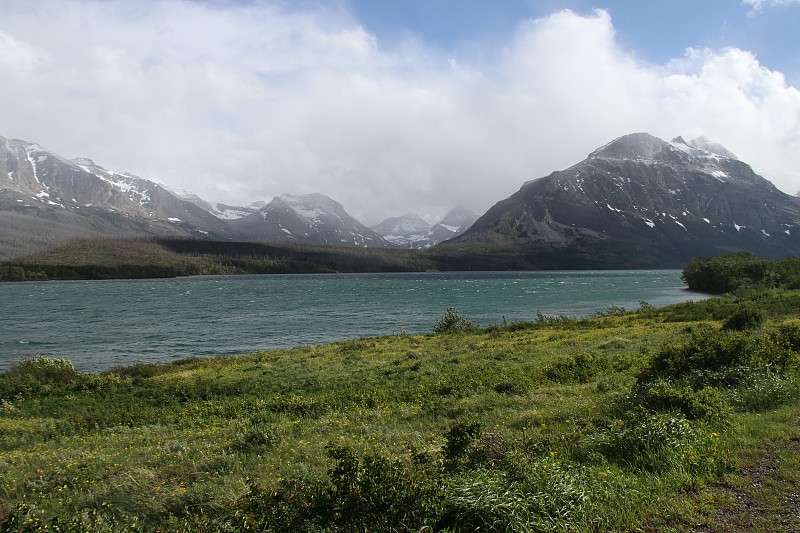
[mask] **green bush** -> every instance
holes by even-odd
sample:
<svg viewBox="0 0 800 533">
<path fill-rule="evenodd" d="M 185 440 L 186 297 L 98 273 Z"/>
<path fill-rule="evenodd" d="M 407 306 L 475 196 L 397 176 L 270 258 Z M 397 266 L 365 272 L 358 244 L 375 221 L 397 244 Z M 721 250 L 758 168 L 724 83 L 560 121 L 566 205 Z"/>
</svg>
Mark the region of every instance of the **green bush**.
<svg viewBox="0 0 800 533">
<path fill-rule="evenodd" d="M 88 380 L 89 378 L 75 370 L 71 362 L 64 359 L 54 359 L 42 357 L 30 358 L 13 364 L 10 369 L 0 375 L 0 397 L 5 399 L 26 398 L 35 395 L 40 395 L 67 388 Z"/>
<path fill-rule="evenodd" d="M 319 501 L 322 496 L 320 487 L 314 483 L 297 480 L 281 480 L 277 488 L 269 490 L 256 483 L 251 483 L 248 492 L 236 501 L 231 513 L 230 521 L 234 531 L 313 531 L 315 527 L 315 520 L 318 519 Z"/>
<path fill-rule="evenodd" d="M 652 382 L 639 385 L 634 392 L 633 398 L 640 405 L 654 412 L 677 412 L 690 420 L 704 420 L 708 421 L 723 418 L 730 408 L 718 389 L 706 386 L 698 390 L 688 386 L 680 386 L 663 379 L 659 379 Z"/>
<path fill-rule="evenodd" d="M 445 502 L 442 484 L 435 481 L 437 473 L 423 471 L 421 467 L 401 458 L 389 459 L 372 452 L 359 453 L 346 446 L 328 446 L 328 454 L 335 461 L 328 480 L 282 481 L 276 489 L 268 490 L 256 484 L 251 485 L 249 493 L 239 500 L 232 515 L 236 530 L 251 531 L 397 531 L 430 529 L 441 514 Z"/>
<path fill-rule="evenodd" d="M 22 267 L 13 265 L 8 265 L 4 266 L 0 266 L 0 281 L 24 281 L 26 278 L 26 272 Z"/>
<path fill-rule="evenodd" d="M 735 312 L 725 321 L 722 327 L 725 330 L 741 331 L 751 329 L 756 329 L 761 327 L 766 323 L 767 315 L 765 311 L 752 302 L 746 302 L 739 305 Z"/>
<path fill-rule="evenodd" d="M 435 333 L 440 334 L 445 333 L 465 332 L 477 330 L 478 326 L 468 319 L 459 315 L 457 312 L 456 308 L 451 306 L 447 310 L 445 314 L 439 319 L 434 329 Z"/>
<path fill-rule="evenodd" d="M 800 352 L 800 319 L 792 319 L 785 321 L 779 325 L 776 337 L 786 347 L 796 352 Z"/>
<path fill-rule="evenodd" d="M 546 374 L 548 378 L 555 382 L 563 384 L 580 383 L 587 383 L 590 381 L 608 366 L 606 359 L 589 353 L 582 353 L 573 356 L 557 362 L 547 370 Z"/>
<path fill-rule="evenodd" d="M 240 433 L 231 445 L 232 449 L 245 452 L 257 452 L 271 449 L 281 442 L 283 437 L 282 433 L 274 424 L 266 423 L 255 424 Z"/>
<path fill-rule="evenodd" d="M 683 415 L 672 413 L 663 413 L 649 414 L 645 412 L 638 413 L 630 412 L 624 421 L 616 420 L 604 431 L 598 433 L 596 445 L 598 451 L 611 461 L 621 465 L 653 472 L 665 471 L 673 468 L 682 469 L 707 454 L 697 432 Z"/>
<path fill-rule="evenodd" d="M 736 385 L 727 379 L 738 376 L 740 368 L 765 368 L 769 367 L 784 369 L 794 362 L 795 357 L 791 351 L 770 335 L 726 330 L 722 331 L 703 330 L 693 333 L 691 339 L 683 344 L 667 346 L 659 351 L 650 364 L 639 377 L 639 384 L 661 377 L 667 379 L 692 378 L 696 388 L 707 385 L 714 386 L 722 384 Z"/>
<path fill-rule="evenodd" d="M 504 381 L 497 384 L 493 389 L 500 394 L 515 395 L 520 395 L 526 393 L 526 388 L 520 384 L 515 382 L 508 381 Z"/>
<path fill-rule="evenodd" d="M 482 431 L 482 427 L 480 423 L 470 420 L 463 420 L 455 423 L 448 431 L 446 435 L 446 443 L 443 450 L 445 459 L 448 463 L 454 463 L 461 459 L 467 455 L 471 445 L 477 440 Z"/>
</svg>

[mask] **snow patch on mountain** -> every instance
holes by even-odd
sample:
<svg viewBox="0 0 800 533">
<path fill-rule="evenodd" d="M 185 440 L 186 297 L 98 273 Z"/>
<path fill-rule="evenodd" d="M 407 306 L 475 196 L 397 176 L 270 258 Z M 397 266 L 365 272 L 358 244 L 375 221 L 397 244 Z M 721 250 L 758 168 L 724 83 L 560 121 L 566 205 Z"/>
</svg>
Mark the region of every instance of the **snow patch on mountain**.
<svg viewBox="0 0 800 533">
<path fill-rule="evenodd" d="M 679 172 L 694 170 L 706 173 L 723 182 L 733 179 L 731 168 L 741 164 L 737 157 L 723 146 L 705 137 L 699 137 L 688 142 L 679 136 L 668 142 L 645 133 L 636 133 L 620 137 L 590 153 L 587 159 L 625 160 L 643 162 L 650 164 L 672 167 Z"/>
<path fill-rule="evenodd" d="M 421 249 L 429 247 L 459 235 L 466 231 L 479 216 L 464 208 L 459 206 L 450 211 L 442 220 L 432 225 L 428 223 L 414 213 L 409 213 L 400 217 L 393 217 L 385 220 L 372 228 L 395 246 Z"/>
</svg>

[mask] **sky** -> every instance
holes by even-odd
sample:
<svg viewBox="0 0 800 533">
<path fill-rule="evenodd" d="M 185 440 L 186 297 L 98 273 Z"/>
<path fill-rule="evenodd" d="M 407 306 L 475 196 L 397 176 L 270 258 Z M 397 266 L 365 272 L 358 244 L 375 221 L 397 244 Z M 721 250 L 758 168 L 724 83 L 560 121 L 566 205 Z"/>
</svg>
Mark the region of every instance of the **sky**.
<svg viewBox="0 0 800 533">
<path fill-rule="evenodd" d="M 412 211 L 433 223 L 458 204 L 481 214 L 529 181 L 576 164 L 598 147 L 626 133 L 645 131 L 664 139 L 706 136 L 721 143 L 787 194 L 800 192 L 800 6 L 797 0 L 205 0 L 0 0 L 0 136 L 33 141 L 67 158 L 89 157 L 101 166 L 192 191 L 207 200 L 241 206 L 283 194 L 324 193 L 341 203 L 349 213 L 368 225 Z"/>
</svg>

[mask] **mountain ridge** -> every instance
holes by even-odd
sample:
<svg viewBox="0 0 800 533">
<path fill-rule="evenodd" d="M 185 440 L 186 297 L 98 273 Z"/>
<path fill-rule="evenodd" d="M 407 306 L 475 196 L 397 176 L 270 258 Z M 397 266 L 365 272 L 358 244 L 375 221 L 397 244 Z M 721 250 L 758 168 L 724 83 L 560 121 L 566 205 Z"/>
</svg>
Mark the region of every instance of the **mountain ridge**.
<svg viewBox="0 0 800 533">
<path fill-rule="evenodd" d="M 443 254 L 462 254 L 455 262 L 462 268 L 634 268 L 679 267 L 691 257 L 745 250 L 771 259 L 800 254 L 800 198 L 785 194 L 720 144 L 702 136 L 687 142 L 681 136 L 666 141 L 644 132 L 623 135 L 589 153 L 582 162 L 524 183 L 516 193 L 496 203 L 480 217 L 459 206 L 433 226 L 413 214 L 388 219 L 370 229 L 349 215 L 341 204 L 323 194 L 283 195 L 245 207 L 214 204 L 184 190 L 172 188 L 129 174 L 109 171 L 88 158 L 66 159 L 30 142 L 0 137 L 0 260 L 86 236 L 137 236 L 148 235 L 217 240 L 292 241 L 354 246 L 428 248 L 440 246 Z"/>
<path fill-rule="evenodd" d="M 412 212 L 399 217 L 391 217 L 371 228 L 394 245 L 407 248 L 426 249 L 462 234 L 480 217 L 476 214 L 460 205 L 452 209 L 439 221 L 433 224 L 428 223 Z"/>
<path fill-rule="evenodd" d="M 745 249 L 770 258 L 800 254 L 800 201 L 780 191 L 770 182 L 757 174 L 745 163 L 731 157 L 727 150 L 706 140 L 687 143 L 680 138 L 667 142 L 646 133 L 635 133 L 620 137 L 590 153 L 586 159 L 568 168 L 525 183 L 518 192 L 495 204 L 466 232 L 451 242 L 467 250 L 492 250 L 508 257 L 528 256 L 521 264 L 536 265 L 534 252 L 540 255 L 545 266 L 555 268 L 578 264 L 588 267 L 618 268 L 622 265 L 633 267 L 677 267 L 695 255 L 712 255 Z"/>
<path fill-rule="evenodd" d="M 247 216 L 229 221 L 237 234 L 246 237 L 277 241 L 296 240 L 341 244 L 355 246 L 369 246 L 386 247 L 391 245 L 382 236 L 360 223 L 346 212 L 343 206 L 334 200 L 320 193 L 293 195 L 286 193 L 274 198 L 271 202 Z"/>
</svg>

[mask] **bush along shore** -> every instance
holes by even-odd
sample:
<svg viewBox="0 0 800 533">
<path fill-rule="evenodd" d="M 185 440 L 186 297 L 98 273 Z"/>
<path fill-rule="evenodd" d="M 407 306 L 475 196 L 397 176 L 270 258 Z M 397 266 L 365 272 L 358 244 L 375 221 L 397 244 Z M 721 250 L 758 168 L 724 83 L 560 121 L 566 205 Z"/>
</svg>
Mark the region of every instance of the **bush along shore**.
<svg viewBox="0 0 800 533">
<path fill-rule="evenodd" d="M 183 360 L 171 364 L 123 366 L 101 374 L 78 373 L 67 360 L 38 358 L 20 362 L 0 375 L 0 531 L 674 531 L 789 530 L 799 528 L 800 450 L 800 291 L 757 276 L 718 298 L 655 309 L 644 302 L 636 312 L 616 308 L 587 319 L 538 315 L 530 322 L 479 327 L 452 307 L 440 318 L 433 335 L 399 335 L 229 357 Z"/>
</svg>

